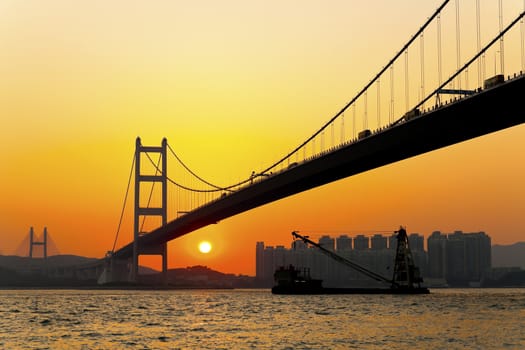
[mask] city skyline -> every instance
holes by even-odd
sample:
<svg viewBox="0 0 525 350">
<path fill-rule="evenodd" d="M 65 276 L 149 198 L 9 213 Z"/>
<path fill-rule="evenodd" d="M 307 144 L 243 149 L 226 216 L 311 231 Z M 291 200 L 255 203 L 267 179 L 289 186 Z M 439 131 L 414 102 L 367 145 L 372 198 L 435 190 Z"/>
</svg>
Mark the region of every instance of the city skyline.
<svg viewBox="0 0 525 350">
<path fill-rule="evenodd" d="M 457 230 L 450 233 L 433 232 L 427 239 L 426 250 L 424 236 L 414 232 L 408 235 L 409 247 L 416 266 L 426 285 L 437 287 L 454 286 L 479 286 L 492 274 L 491 237 L 484 232 L 465 232 Z M 313 279 L 323 279 L 327 286 L 347 287 L 360 284 L 369 285 L 377 282 L 358 272 L 359 271 L 329 257 L 316 247 L 306 244 L 300 240 L 295 240 L 289 248 L 281 245 L 268 247 L 264 242 L 256 242 L 256 279 L 261 286 L 270 287 L 274 282 L 274 271 L 291 266 L 300 271 L 306 269 Z M 320 246 L 384 277 L 390 279 L 398 242 L 396 234 L 376 234 L 369 236 L 359 234 L 353 237 L 347 235 L 333 236 L 323 235 L 316 241 Z"/>
<path fill-rule="evenodd" d="M 372 239 L 376 236 L 381 236 L 390 238 L 388 242 L 395 237 L 394 231 L 369 232 L 355 231 L 339 231 L 337 232 L 328 232 L 324 233 L 316 232 L 312 234 L 305 233 L 310 238 L 317 241 L 325 237 L 334 238 L 334 239 L 343 237 L 351 240 L 352 245 L 356 237 L 368 239 L 370 247 L 372 247 Z M 4 252 L 0 251 L 0 255 L 12 255 L 24 257 L 29 256 L 31 247 L 30 246 L 30 237 L 31 227 L 23 241 L 21 241 L 16 250 Z M 466 231 L 455 229 L 448 233 L 440 230 L 434 230 L 427 234 L 423 233 L 413 232 L 409 233 L 409 236 L 416 235 L 424 239 L 424 249 L 427 250 L 427 241 L 432 235 L 437 234 L 451 235 L 455 233 L 463 233 Z M 69 253 L 61 251 L 49 234 L 48 237 L 48 255 L 58 255 L 67 254 Z M 34 240 L 39 246 L 43 241 L 43 232 L 34 232 Z M 274 246 L 291 247 L 297 241 L 293 241 L 290 243 L 279 243 L 272 245 L 265 245 L 268 246 Z M 525 239 L 520 241 L 512 242 L 505 244 L 494 243 L 493 246 L 501 246 L 512 245 L 521 243 L 525 243 Z M 38 252 L 44 248 L 32 247 Z M 486 231 L 478 231 L 482 233 Z M 259 240 L 256 242 L 264 242 Z"/>
<path fill-rule="evenodd" d="M 0 210 L 2 217 L 0 248 L 3 253 L 14 251 L 33 226 L 40 233 L 46 225 L 61 252 L 101 258 L 113 246 L 136 137 L 141 136 L 147 145 L 159 145 L 163 136 L 196 171 L 216 183 L 233 183 L 279 158 L 319 128 L 365 84 L 409 38 L 441 2 L 384 1 L 362 4 L 337 1 L 328 6 L 320 2 L 232 2 L 217 4 L 209 0 L 197 3 L 165 2 L 127 4 L 123 1 L 93 2 L 73 5 L 66 0 L 6 2 L 0 5 L 0 38 L 5 54 L 0 60 L 1 144 L 6 151 L 0 154 Z M 446 232 L 460 226 L 466 231 L 486 231 L 497 245 L 525 240 L 525 222 L 521 219 L 525 208 L 525 166 L 518 151 L 524 147 L 525 129 L 522 125 L 383 167 L 275 202 L 200 230 L 169 243 L 169 267 L 205 264 L 226 272 L 255 274 L 253 244 L 262 238 L 272 245 L 285 244 L 292 230 L 317 231 L 387 231 L 405 225 L 410 232 L 431 232 L 435 226 Z M 490 4 L 485 4 L 482 40 L 488 39 L 498 24 Z M 133 234 L 129 210 L 116 246 L 129 243 Z M 523 10 L 522 4 L 505 2 L 504 20 Z M 507 62 L 519 62 L 520 46 L 504 51 Z M 197 246 L 202 239 L 214 246 L 208 255 L 199 252 Z M 490 75 L 498 59 L 493 51 L 486 59 Z M 454 27 L 453 18 L 444 16 L 447 31 Z M 451 52 L 453 40 L 444 41 L 445 52 Z M 150 264 L 157 267 L 160 261 L 154 257 Z M 473 6 L 474 1 L 464 1 L 462 6 Z"/>
</svg>

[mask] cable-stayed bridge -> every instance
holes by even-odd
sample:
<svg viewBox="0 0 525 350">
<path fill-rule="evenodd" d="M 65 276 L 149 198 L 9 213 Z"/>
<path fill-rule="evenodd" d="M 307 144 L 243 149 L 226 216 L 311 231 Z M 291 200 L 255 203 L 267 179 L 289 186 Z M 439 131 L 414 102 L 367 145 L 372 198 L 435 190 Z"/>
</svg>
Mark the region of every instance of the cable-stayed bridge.
<svg viewBox="0 0 525 350">
<path fill-rule="evenodd" d="M 25 236 L 24 240 L 20 243 L 15 252 L 15 255 L 22 257 L 39 258 L 45 259 L 49 256 L 55 255 L 59 255 L 60 253 L 56 245 L 56 244 L 47 230 L 45 226 L 41 235 L 36 234 L 33 227 L 30 227 L 29 233 Z"/>
<path fill-rule="evenodd" d="M 158 254 L 163 256 L 163 271 L 168 267 L 166 242 L 229 217 L 297 193 L 388 164 L 523 123 L 525 119 L 523 99 L 525 91 L 525 38 L 524 9 L 512 15 L 505 22 L 501 2 L 493 18 L 486 20 L 497 24 L 487 39 L 481 33 L 488 30 L 483 22 L 481 1 L 476 0 L 473 9 L 463 9 L 459 0 L 452 2 L 447 0 L 428 18 L 420 28 L 381 70 L 347 104 L 316 132 L 273 164 L 259 171 L 254 171 L 245 180 L 226 186 L 219 186 L 200 177 L 183 162 L 164 139 L 161 146 L 145 146 L 137 139 L 133 166 L 135 174 L 134 241 L 115 250 L 118 234 L 107 260 L 116 266 L 115 261 L 132 261 L 130 273 L 132 281 L 137 279 L 138 256 L 144 254 Z M 174 155 L 182 172 L 172 172 L 168 167 L 167 154 Z M 143 228 L 145 220 L 151 217 L 157 217 L 157 227 L 149 230 Z M 106 274 L 104 281 L 122 279 L 123 269 L 116 273 Z M 462 30 L 465 17 L 470 28 L 475 27 L 468 39 Z M 168 186 L 174 186 L 176 199 L 173 203 L 169 200 Z M 192 179 L 189 184 L 172 176 L 181 173 Z M 175 215 L 169 215 L 168 204 L 175 207 Z M 455 46 L 455 50 L 444 50 L 445 46 Z M 145 166 L 149 167 L 150 173 L 142 173 Z"/>
</svg>

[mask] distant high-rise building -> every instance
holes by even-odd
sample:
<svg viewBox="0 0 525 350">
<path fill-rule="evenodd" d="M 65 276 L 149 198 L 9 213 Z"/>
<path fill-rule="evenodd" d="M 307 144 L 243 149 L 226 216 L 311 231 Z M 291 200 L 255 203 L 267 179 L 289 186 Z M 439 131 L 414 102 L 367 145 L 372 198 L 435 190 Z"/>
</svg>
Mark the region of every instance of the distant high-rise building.
<svg viewBox="0 0 525 350">
<path fill-rule="evenodd" d="M 445 278 L 449 285 L 466 285 L 471 284 L 475 285 L 479 283 L 484 275 L 491 267 L 491 242 L 490 237 L 483 232 L 469 233 L 465 233 L 459 231 L 446 235 L 436 231 L 427 239 L 428 255 L 428 276 L 434 278 Z"/>
<path fill-rule="evenodd" d="M 446 248 L 447 236 L 442 234 L 438 231 L 434 231 L 431 235 L 427 240 L 428 256 L 428 276 L 432 278 L 444 278 L 446 269 Z"/>
<path fill-rule="evenodd" d="M 275 247 L 274 252 L 274 270 L 281 266 L 287 266 L 288 264 L 286 255 L 287 251 L 284 246 L 280 245 L 279 245 Z"/>
<path fill-rule="evenodd" d="M 256 279 L 261 282 L 264 278 L 264 242 L 257 242 L 256 245 Z"/>
<path fill-rule="evenodd" d="M 380 234 L 375 234 L 371 239 L 371 249 L 373 250 L 377 250 L 386 249 L 387 247 L 387 237 L 385 237 Z"/>
<path fill-rule="evenodd" d="M 454 233 L 447 236 L 446 249 L 446 274 L 445 276 L 448 281 L 454 284 L 463 283 L 467 281 L 465 248 L 466 242 L 461 231 L 455 231 Z"/>
<path fill-rule="evenodd" d="M 465 253 L 466 257 L 465 261 L 466 265 L 466 272 L 470 281 L 480 281 L 485 273 L 491 268 L 491 238 L 483 232 L 478 232 L 474 233 L 465 234 Z"/>
<path fill-rule="evenodd" d="M 334 251 L 335 249 L 335 240 L 329 236 L 325 235 L 320 238 L 318 243 L 324 248 L 329 250 Z"/>
<path fill-rule="evenodd" d="M 336 248 L 338 252 L 347 251 L 353 250 L 352 249 L 352 238 L 351 238 L 346 235 L 340 235 L 336 240 Z"/>
<path fill-rule="evenodd" d="M 490 237 L 483 232 L 469 233 L 464 233 L 461 231 L 456 231 L 448 236 L 446 256 L 447 254 L 447 270 L 446 277 L 449 282 L 456 284 L 477 283 L 481 281 L 483 274 L 491 268 L 491 242 Z"/>
<path fill-rule="evenodd" d="M 409 241 L 409 244 L 412 251 L 424 252 L 424 238 L 423 236 L 418 234 L 419 233 L 413 233 L 408 236 Z"/>
<path fill-rule="evenodd" d="M 393 234 L 388 237 L 388 249 L 397 249 L 397 235 L 395 234 Z"/>
<path fill-rule="evenodd" d="M 292 244 L 291 248 L 297 250 L 304 250 L 308 249 L 307 245 L 304 241 L 300 240 L 294 240 L 292 243 Z"/>
<path fill-rule="evenodd" d="M 420 272 L 423 276 L 428 276 L 428 260 L 426 252 L 424 250 L 424 237 L 417 233 L 411 233 L 408 238 L 410 247 L 414 260 L 414 261 L 419 268 Z"/>
<path fill-rule="evenodd" d="M 369 237 L 362 235 L 357 235 L 354 239 L 354 249 L 357 250 L 364 250 L 369 249 Z"/>
<path fill-rule="evenodd" d="M 272 286 L 273 282 L 273 275 L 275 271 L 274 260 L 274 248 L 271 246 L 266 246 L 264 252 L 264 261 L 263 272 L 264 270 L 263 279 L 263 284 L 268 287 Z"/>
</svg>

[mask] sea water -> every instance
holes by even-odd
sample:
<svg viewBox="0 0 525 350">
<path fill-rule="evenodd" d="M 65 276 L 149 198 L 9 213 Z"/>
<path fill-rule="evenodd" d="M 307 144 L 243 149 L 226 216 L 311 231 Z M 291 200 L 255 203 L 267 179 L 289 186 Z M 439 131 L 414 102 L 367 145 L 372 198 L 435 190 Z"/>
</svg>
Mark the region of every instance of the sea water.
<svg viewBox="0 0 525 350">
<path fill-rule="evenodd" d="M 334 295 L 294 296 L 272 295 L 269 290 L 182 290 L 160 291 L 100 290 L 0 290 L 0 349 L 300 349 L 403 349 L 407 348 L 424 349 L 525 349 L 525 289 L 432 289 L 430 295 Z"/>
</svg>

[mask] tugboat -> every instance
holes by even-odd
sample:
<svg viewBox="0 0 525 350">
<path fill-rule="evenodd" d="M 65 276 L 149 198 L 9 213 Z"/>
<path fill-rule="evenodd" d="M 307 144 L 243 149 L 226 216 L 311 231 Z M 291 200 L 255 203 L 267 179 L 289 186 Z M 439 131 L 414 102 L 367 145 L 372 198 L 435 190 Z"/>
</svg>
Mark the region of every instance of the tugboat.
<svg viewBox="0 0 525 350">
<path fill-rule="evenodd" d="M 428 288 L 420 286 L 423 280 L 419 272 L 419 268 L 415 266 L 414 261 L 409 245 L 408 237 L 405 228 L 401 227 L 397 232 L 397 245 L 394 268 L 393 279 L 389 279 L 349 260 L 327 249 L 294 231 L 292 235 L 294 239 L 299 239 L 319 249 L 325 254 L 337 261 L 377 281 L 385 283 L 388 287 L 380 288 L 324 288 L 322 285 L 322 280 L 310 278 L 310 269 L 298 269 L 291 265 L 287 268 L 281 267 L 275 272 L 274 277 L 276 284 L 272 289 L 272 294 L 429 294 Z"/>
<path fill-rule="evenodd" d="M 272 293 L 277 294 L 322 294 L 324 290 L 322 286 L 322 280 L 318 279 L 312 279 L 310 275 L 310 268 L 297 269 L 292 265 L 290 265 L 286 268 L 281 266 L 274 274 L 274 279 L 277 285 L 272 288 Z"/>
</svg>

